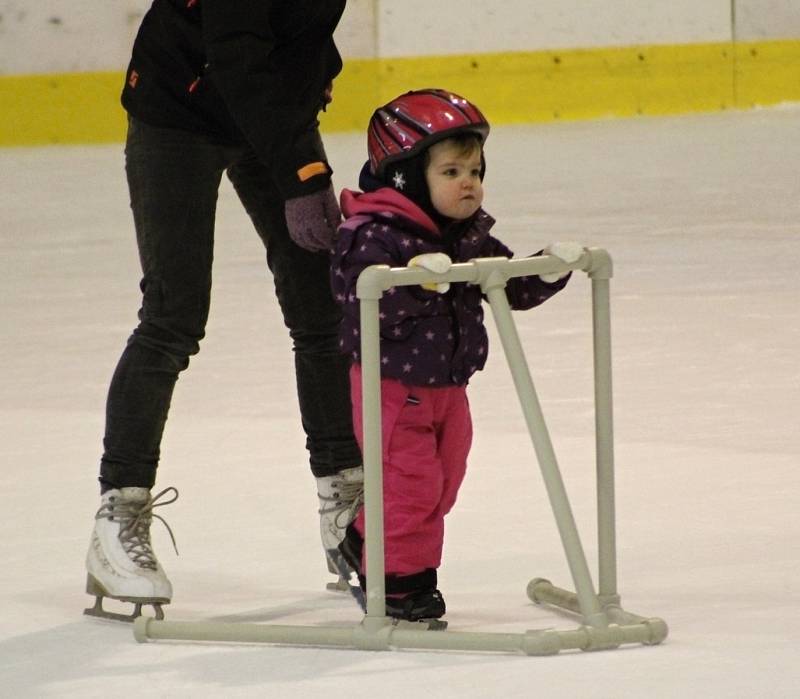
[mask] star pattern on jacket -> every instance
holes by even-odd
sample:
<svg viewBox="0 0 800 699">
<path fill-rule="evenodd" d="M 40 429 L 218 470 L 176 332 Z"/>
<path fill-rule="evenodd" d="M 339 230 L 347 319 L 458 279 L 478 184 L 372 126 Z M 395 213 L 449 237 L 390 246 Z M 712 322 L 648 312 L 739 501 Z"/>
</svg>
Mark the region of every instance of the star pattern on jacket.
<svg viewBox="0 0 800 699">
<path fill-rule="evenodd" d="M 513 252 L 489 233 L 494 220 L 482 209 L 446 236 L 431 229 L 433 221 L 422 222 L 411 209 L 407 218 L 399 201 L 409 201 L 394 190 L 386 187 L 381 195 L 356 193 L 351 197 L 343 196 L 343 209 L 346 219 L 340 230 L 332 260 L 331 281 L 335 298 L 343 308 L 340 348 L 356 362 L 360 361 L 360 337 L 353 331 L 360 327 L 360 304 L 355 292 L 358 276 L 367 267 L 377 264 L 404 268 L 415 255 L 438 252 L 447 254 L 454 262 L 465 262 L 478 257 L 513 257 Z M 384 291 L 378 302 L 381 376 L 399 380 L 408 385 L 431 386 L 464 385 L 475 372 L 483 368 L 488 354 L 488 337 L 484 323 L 483 292 L 479 285 L 468 283 L 453 283 L 444 295 L 418 286 L 394 286 Z M 533 307 L 561 289 L 563 284 L 546 284 L 537 276 L 510 279 L 505 293 L 513 310 Z M 388 202 L 386 212 L 374 204 L 378 199 Z M 361 207 L 359 196 L 367 203 Z"/>
</svg>

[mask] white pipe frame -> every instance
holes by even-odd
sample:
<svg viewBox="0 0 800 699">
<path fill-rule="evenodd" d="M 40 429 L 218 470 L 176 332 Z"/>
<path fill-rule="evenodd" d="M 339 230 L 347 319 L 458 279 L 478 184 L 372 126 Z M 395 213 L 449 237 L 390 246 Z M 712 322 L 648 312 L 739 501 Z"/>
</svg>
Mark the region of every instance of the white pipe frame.
<svg viewBox="0 0 800 699">
<path fill-rule="evenodd" d="M 669 630 L 662 619 L 642 617 L 622 610 L 617 589 L 609 285 L 613 264 L 606 250 L 589 247 L 575 263 L 567 264 L 552 255 L 518 259 L 484 258 L 453 265 L 448 272 L 439 275 L 420 268 L 391 268 L 381 264 L 364 269 L 356 284 L 360 305 L 363 395 L 366 576 L 366 614 L 360 624 L 344 628 L 208 622 L 176 622 L 140 616 L 134 624 L 134 637 L 141 642 L 156 639 L 344 647 L 365 650 L 414 649 L 513 652 L 535 655 L 550 655 L 566 649 L 595 650 L 615 648 L 628 643 L 661 644 Z M 383 493 L 381 427 L 379 299 L 391 287 L 426 284 L 432 282 L 468 283 L 480 285 L 489 302 L 525 418 L 566 555 L 575 591 L 564 590 L 539 577 L 530 581 L 526 592 L 533 602 L 554 606 L 581 617 L 582 624 L 575 630 L 529 630 L 522 633 L 490 633 L 432 630 L 419 623 L 397 622 L 385 615 Z M 509 278 L 578 270 L 586 272 L 591 280 L 592 292 L 598 540 L 598 592 L 596 593 L 544 419 L 504 289 Z"/>
</svg>

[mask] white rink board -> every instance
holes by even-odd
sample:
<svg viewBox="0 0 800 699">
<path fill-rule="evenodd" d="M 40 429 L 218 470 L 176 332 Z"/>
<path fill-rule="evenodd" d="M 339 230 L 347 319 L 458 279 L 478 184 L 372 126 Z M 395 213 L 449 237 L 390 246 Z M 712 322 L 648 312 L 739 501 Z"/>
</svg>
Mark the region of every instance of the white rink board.
<svg viewBox="0 0 800 699">
<path fill-rule="evenodd" d="M 149 0 L 83 0 L 79 3 L 72 0 L 0 0 L 0 76 L 11 74 L 36 74 L 124 70 L 130 57 L 130 49 L 142 15 L 150 5 Z"/>
<path fill-rule="evenodd" d="M 790 39 L 800 37 L 800 2 L 796 0 L 736 0 L 736 39 L 742 41 L 755 41 L 769 39 Z"/>
<path fill-rule="evenodd" d="M 599 0 L 548 0 L 541 2 L 526 0 L 496 0 L 474 4 L 466 10 L 464 4 L 447 1 L 432 3 L 427 0 L 408 0 L 403 3 L 380 3 L 380 47 L 383 56 L 461 54 L 587 47 L 712 42 L 729 40 L 731 32 L 729 0 L 674 0 L 668 3 L 658 0 L 616 0 L 610 3 Z"/>
<path fill-rule="evenodd" d="M 469 5 L 453 0 L 408 0 L 402 4 L 376 0 L 349 0 L 336 37 L 345 58 L 363 58 L 462 54 L 563 48 L 716 42 L 732 39 L 731 0 L 673 0 L 667 3 L 660 0 L 494 0 Z M 0 0 L 0 75 L 122 70 L 127 66 L 130 47 L 143 12 L 150 6 L 150 0 L 101 1 L 43 0 L 28 2 Z M 800 38 L 800 4 L 795 0 L 736 0 L 737 39 Z"/>
</svg>

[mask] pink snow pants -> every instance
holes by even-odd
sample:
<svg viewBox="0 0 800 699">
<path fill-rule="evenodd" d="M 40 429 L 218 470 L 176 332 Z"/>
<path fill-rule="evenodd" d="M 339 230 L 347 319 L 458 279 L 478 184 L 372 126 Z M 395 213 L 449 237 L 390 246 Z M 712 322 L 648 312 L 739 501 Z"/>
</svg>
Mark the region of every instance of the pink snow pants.
<svg viewBox="0 0 800 699">
<path fill-rule="evenodd" d="M 466 461 L 472 438 L 472 424 L 465 386 L 453 386 L 432 388 L 407 386 L 396 380 L 384 378 L 381 383 L 385 574 L 406 575 L 420 572 L 427 568 L 437 569 L 441 562 L 444 533 L 444 517 L 453 507 L 466 470 Z M 355 433 L 360 446 L 363 450 L 362 392 L 361 366 L 356 364 L 350 370 L 351 392 Z M 364 512 L 362 508 L 355 521 L 355 528 L 364 536 Z"/>
</svg>

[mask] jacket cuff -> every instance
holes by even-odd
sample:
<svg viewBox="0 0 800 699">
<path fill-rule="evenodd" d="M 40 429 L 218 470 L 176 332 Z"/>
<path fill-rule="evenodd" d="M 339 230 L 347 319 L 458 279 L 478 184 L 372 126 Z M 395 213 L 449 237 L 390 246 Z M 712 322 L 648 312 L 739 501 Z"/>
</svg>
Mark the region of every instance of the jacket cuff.
<svg viewBox="0 0 800 699">
<path fill-rule="evenodd" d="M 314 193 L 326 189 L 331 183 L 332 169 L 327 162 L 319 160 L 304 164 L 292 171 L 285 173 L 281 186 L 282 192 L 287 199 Z"/>
</svg>

